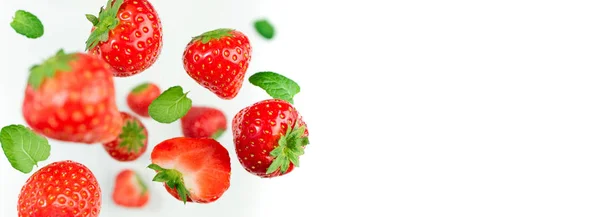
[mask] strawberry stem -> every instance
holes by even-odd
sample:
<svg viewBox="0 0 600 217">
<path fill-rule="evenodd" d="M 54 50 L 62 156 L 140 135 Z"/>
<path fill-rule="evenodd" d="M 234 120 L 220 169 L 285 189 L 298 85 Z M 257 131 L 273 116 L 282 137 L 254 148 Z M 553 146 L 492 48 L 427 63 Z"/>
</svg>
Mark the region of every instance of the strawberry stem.
<svg viewBox="0 0 600 217">
<path fill-rule="evenodd" d="M 218 130 L 210 137 L 216 140 L 222 136 L 222 134 L 226 131 L 222 129 L 220 129 Z"/>
<path fill-rule="evenodd" d="M 231 31 L 233 31 L 233 29 L 225 28 L 219 28 L 221 29 L 217 29 L 210 31 L 206 32 L 198 36 L 194 37 L 193 37 L 192 41 L 195 41 L 193 42 L 200 40 L 202 44 L 205 44 L 209 42 L 210 40 L 215 39 L 217 40 L 223 37 L 229 36 L 230 37 L 232 36 Z"/>
<path fill-rule="evenodd" d="M 135 173 L 136 179 L 139 185 L 142 189 L 142 195 L 146 193 L 148 189 L 148 188 L 146 184 L 141 177 L 136 171 Z"/>
<path fill-rule="evenodd" d="M 178 193 L 181 200 L 186 204 L 188 196 L 191 194 L 185 186 L 182 173 L 174 169 L 165 169 L 155 164 L 152 164 L 147 167 L 154 170 L 158 173 L 153 179 L 153 181 L 158 182 L 163 182 L 167 184 L 171 189 L 176 189 Z"/>
<path fill-rule="evenodd" d="M 40 87 L 43 82 L 46 78 L 50 78 L 54 77 L 56 72 L 60 70 L 61 71 L 70 71 L 71 69 L 69 63 L 77 57 L 76 54 L 72 53 L 66 54 L 63 49 L 60 49 L 55 55 L 51 57 L 46 60 L 41 64 L 32 66 L 30 70 L 30 75 L 28 79 L 28 83 L 34 90 Z"/>
<path fill-rule="evenodd" d="M 90 35 L 86 41 L 86 51 L 96 46 L 101 42 L 107 41 L 109 36 L 109 32 L 115 28 L 119 25 L 119 19 L 117 18 L 117 14 L 124 0 L 114 0 L 114 4 L 112 0 L 108 0 L 106 5 L 106 9 L 102 8 L 101 9 L 97 18 L 92 15 L 86 15 L 86 18 L 93 24 L 95 28 Z"/>
<path fill-rule="evenodd" d="M 278 170 L 282 173 L 286 173 L 289 168 L 291 162 L 294 166 L 299 167 L 299 157 L 304 154 L 304 147 L 310 143 L 307 137 L 303 137 L 306 127 L 302 126 L 300 127 L 288 127 L 286 131 L 285 135 L 281 136 L 278 142 L 278 146 L 270 152 L 270 155 L 274 157 L 274 160 L 268 168 L 266 173 L 270 174 Z"/>
<path fill-rule="evenodd" d="M 122 129 L 121 134 L 118 136 L 121 140 L 119 147 L 123 148 L 127 148 L 127 151 L 131 153 L 135 153 L 139 152 L 144 145 L 144 140 L 146 139 L 146 135 L 144 133 L 144 128 L 137 123 L 137 122 L 133 120 L 128 120 L 125 124 Z"/>
<path fill-rule="evenodd" d="M 146 82 L 141 84 L 140 84 L 132 89 L 132 92 L 138 94 L 138 93 L 142 93 L 144 91 L 149 87 L 150 83 Z"/>
</svg>

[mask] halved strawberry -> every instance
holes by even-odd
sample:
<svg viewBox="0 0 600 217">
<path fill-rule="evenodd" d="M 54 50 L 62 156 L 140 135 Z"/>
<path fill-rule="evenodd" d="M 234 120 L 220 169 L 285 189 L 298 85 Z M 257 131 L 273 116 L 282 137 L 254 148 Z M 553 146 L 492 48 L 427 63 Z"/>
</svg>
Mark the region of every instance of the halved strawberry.
<svg viewBox="0 0 600 217">
<path fill-rule="evenodd" d="M 131 161 L 135 160 L 141 156 L 147 150 L 148 134 L 147 130 L 143 124 L 139 119 L 134 116 L 130 114 L 125 112 L 121 112 L 121 116 L 123 120 L 123 125 L 118 138 L 110 142 L 103 144 L 104 149 L 108 152 L 110 156 L 116 160 L 121 161 Z"/>
<path fill-rule="evenodd" d="M 158 172 L 152 181 L 163 182 L 168 192 L 176 198 L 185 202 L 210 203 L 219 199 L 230 186 L 231 166 L 229 153 L 220 143 L 211 138 L 191 138 L 179 137 L 166 140 L 156 145 L 152 152 L 151 156 L 152 164 L 147 167 Z"/>
<path fill-rule="evenodd" d="M 115 186 L 113 190 L 113 201 L 118 205 L 126 207 L 138 208 L 146 205 L 149 199 L 149 193 L 148 189 L 146 185 L 139 175 L 134 171 L 130 169 L 125 169 L 120 172 L 117 176 L 115 182 Z"/>
</svg>

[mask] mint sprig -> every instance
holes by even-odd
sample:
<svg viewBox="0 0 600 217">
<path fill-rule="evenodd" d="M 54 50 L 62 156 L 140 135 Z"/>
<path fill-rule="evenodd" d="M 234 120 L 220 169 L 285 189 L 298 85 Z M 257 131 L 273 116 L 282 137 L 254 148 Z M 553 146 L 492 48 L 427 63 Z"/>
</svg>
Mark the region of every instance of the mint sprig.
<svg viewBox="0 0 600 217">
<path fill-rule="evenodd" d="M 293 98 L 296 94 L 300 92 L 300 86 L 294 81 L 280 74 L 273 72 L 258 72 L 249 77 L 249 81 L 250 83 L 263 89 L 273 98 L 285 100 L 292 104 L 294 103 Z"/>
<path fill-rule="evenodd" d="M 189 92 L 184 93 L 181 86 L 173 86 L 166 90 L 151 103 L 149 107 L 149 114 L 152 118 L 158 122 L 163 123 L 171 123 L 177 120 L 186 115 L 192 106 L 192 100 L 186 96 Z"/>
<path fill-rule="evenodd" d="M 44 32 L 44 27 L 42 23 L 39 18 L 35 15 L 27 11 L 23 10 L 17 10 L 10 25 L 16 32 L 28 38 L 33 39 L 43 36 Z"/>
<path fill-rule="evenodd" d="M 30 173 L 33 169 L 34 166 L 38 166 L 37 163 L 48 159 L 51 148 L 46 138 L 35 133 L 30 129 L 22 125 L 10 125 L 2 128 L 0 132 L 0 142 L 5 155 L 13 168 L 25 174 Z"/>
</svg>

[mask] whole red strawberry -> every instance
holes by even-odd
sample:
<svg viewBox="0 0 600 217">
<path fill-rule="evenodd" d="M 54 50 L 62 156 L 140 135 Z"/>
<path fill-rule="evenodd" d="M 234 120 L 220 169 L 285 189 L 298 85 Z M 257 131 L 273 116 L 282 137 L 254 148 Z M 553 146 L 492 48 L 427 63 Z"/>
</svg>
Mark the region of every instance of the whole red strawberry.
<svg viewBox="0 0 600 217">
<path fill-rule="evenodd" d="M 203 33 L 199 36 L 195 37 L 188 43 L 183 56 L 184 67 L 188 75 L 201 85 L 223 99 L 233 99 L 238 93 L 241 88 L 247 70 L 251 59 L 252 49 L 248 37 L 241 32 L 236 30 L 222 28 Z"/>
<path fill-rule="evenodd" d="M 31 128 L 47 137 L 58 140 L 88 144 L 108 142 L 116 138 L 119 134 L 122 124 L 122 119 L 116 106 L 112 70 L 104 61 L 86 53 L 66 53 L 60 50 L 57 54 L 39 65 L 32 67 L 25 93 L 22 110 L 25 120 Z"/>
<path fill-rule="evenodd" d="M 232 127 L 236 153 L 240 162 L 245 169 L 249 172 L 260 177 L 269 178 L 283 175 L 292 171 L 294 167 L 299 165 L 299 158 L 304 152 L 304 147 L 309 143 L 308 138 L 308 131 L 305 124 L 297 110 L 288 101 L 277 99 L 269 99 L 258 102 L 239 111 L 234 117 Z"/>
<path fill-rule="evenodd" d="M 153 180 L 159 182 L 163 182 L 166 189 L 174 197 L 185 202 L 210 203 L 219 199 L 230 186 L 231 166 L 229 154 L 227 150 L 218 142 L 211 138 L 193 138 L 179 137 L 166 140 L 155 146 L 152 152 L 151 157 L 152 164 L 148 168 L 155 170 L 157 173 Z"/>
<path fill-rule="evenodd" d="M 108 0 L 106 7 L 101 9 L 98 18 L 91 14 L 86 15 L 89 21 L 94 25 L 91 33 L 86 42 L 86 50 L 102 58 L 114 68 L 114 76 L 121 77 L 131 76 L 139 73 L 147 69 L 155 63 L 162 49 L 162 25 L 157 13 L 151 3 L 146 0 Z"/>
<path fill-rule="evenodd" d="M 185 137 L 196 138 L 200 138 L 209 137 L 214 139 L 218 139 L 223 133 L 227 128 L 227 122 L 225 114 L 220 110 L 216 108 L 203 106 L 193 106 L 181 120 L 182 127 L 183 133 Z"/>
<path fill-rule="evenodd" d="M 131 90 L 127 97 L 127 103 L 131 110 L 140 116 L 145 117 L 150 117 L 148 112 L 148 108 L 151 103 L 155 99 L 161 94 L 161 90 L 156 84 L 152 83 L 144 83 L 137 86 Z"/>
<path fill-rule="evenodd" d="M 116 160 L 121 161 L 132 161 L 138 159 L 146 151 L 147 147 L 148 138 L 148 134 L 147 130 L 141 121 L 137 118 L 126 112 L 121 112 L 121 116 L 123 120 L 123 125 L 122 129 L 118 138 L 110 142 L 103 144 L 104 149 L 108 152 L 110 156 Z"/>
<path fill-rule="evenodd" d="M 85 166 L 79 163 L 71 161 L 55 162 L 40 169 L 30 176 L 22 188 L 19 196 L 17 208 L 19 217 L 95 217 L 99 216 L 102 201 L 101 190 L 94 174 Z"/>
<path fill-rule="evenodd" d="M 141 177 L 134 171 L 130 169 L 125 169 L 118 174 L 116 178 L 112 196 L 115 203 L 116 204 L 123 207 L 140 208 L 145 206 L 149 200 L 149 192 L 147 187 L 145 183 Z"/>
</svg>

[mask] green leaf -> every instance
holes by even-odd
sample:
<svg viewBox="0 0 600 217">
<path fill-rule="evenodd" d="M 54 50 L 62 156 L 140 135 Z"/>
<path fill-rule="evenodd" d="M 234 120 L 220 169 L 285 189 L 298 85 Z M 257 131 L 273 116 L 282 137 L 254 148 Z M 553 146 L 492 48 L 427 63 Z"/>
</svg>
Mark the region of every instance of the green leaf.
<svg viewBox="0 0 600 217">
<path fill-rule="evenodd" d="M 30 70 L 30 74 L 28 80 L 28 84 L 31 85 L 34 90 L 40 87 L 43 82 L 46 78 L 50 78 L 54 77 L 55 73 L 58 71 L 62 71 L 66 72 L 71 70 L 69 63 L 76 59 L 77 55 L 72 53 L 67 54 L 61 48 L 56 54 L 56 55 L 49 58 L 41 64 L 32 66 Z"/>
<path fill-rule="evenodd" d="M 285 156 L 281 155 L 277 157 L 276 157 L 274 161 L 272 163 L 268 168 L 266 173 L 269 174 L 274 172 L 282 166 L 285 162 Z"/>
<path fill-rule="evenodd" d="M 92 22 L 95 28 L 90 35 L 86 41 L 86 51 L 91 49 L 96 46 L 101 42 L 106 42 L 109 36 L 109 32 L 115 28 L 119 25 L 119 20 L 117 16 L 119 10 L 124 0 L 113 0 L 109 0 L 106 4 L 106 8 L 101 8 L 97 18 L 92 15 L 86 15 L 86 18 L 91 22 Z"/>
<path fill-rule="evenodd" d="M 153 181 L 166 183 L 166 185 L 173 189 L 177 190 L 178 194 L 182 201 L 183 201 L 185 205 L 190 194 L 189 190 L 186 187 L 184 182 L 182 173 L 174 169 L 165 169 L 155 164 L 152 164 L 147 167 L 154 170 L 158 172 L 153 179 Z"/>
<path fill-rule="evenodd" d="M 255 21 L 254 26 L 256 30 L 260 35 L 266 39 L 271 39 L 274 37 L 275 31 L 275 30 L 272 24 L 266 19 L 262 19 Z"/>
<path fill-rule="evenodd" d="M 177 120 L 186 115 L 192 106 L 192 100 L 187 97 L 188 92 L 184 94 L 182 87 L 178 86 L 173 86 L 165 91 L 150 104 L 149 109 L 149 114 L 152 118 L 158 122 L 163 123 L 171 123 Z"/>
<path fill-rule="evenodd" d="M 142 194 L 144 194 L 148 189 L 147 185 L 143 180 L 141 176 L 140 177 L 139 173 L 135 172 L 136 177 L 138 184 L 142 189 Z"/>
<path fill-rule="evenodd" d="M 299 157 L 304 154 L 304 148 L 308 143 L 308 139 L 303 136 L 306 128 L 304 126 L 296 127 L 288 127 L 284 135 L 281 136 L 278 141 L 278 146 L 270 152 L 270 156 L 272 156 L 275 158 L 267 170 L 267 174 L 274 172 L 279 168 L 281 173 L 285 173 L 290 167 L 290 163 L 294 163 L 294 166 L 299 167 Z"/>
<path fill-rule="evenodd" d="M 297 83 L 290 79 L 280 74 L 272 72 L 258 72 L 249 77 L 249 82 L 254 85 L 259 87 L 266 91 L 270 96 L 276 99 L 280 99 L 285 100 L 292 104 L 293 104 L 293 98 L 296 94 L 300 92 L 300 87 Z"/>
<path fill-rule="evenodd" d="M 0 140 L 4 153 L 13 167 L 19 171 L 26 174 L 32 171 L 34 166 L 37 166 L 37 163 L 48 159 L 51 147 L 48 143 L 47 139 L 35 133 L 30 129 L 22 125 L 10 125 L 3 128 L 0 132 Z"/>
<path fill-rule="evenodd" d="M 147 82 L 145 83 L 140 84 L 133 89 L 132 90 L 133 93 L 140 93 L 144 91 L 148 88 L 150 84 Z"/>
<path fill-rule="evenodd" d="M 98 24 L 99 20 L 95 15 L 89 14 L 87 14 L 85 15 L 89 22 L 90 21 L 94 26 Z"/>
<path fill-rule="evenodd" d="M 144 143 L 146 136 L 144 132 L 144 128 L 138 122 L 133 120 L 128 120 L 124 125 L 121 130 L 121 134 L 119 135 L 120 141 L 119 147 L 126 148 L 129 153 L 136 153 L 140 151 L 144 145 Z"/>
<path fill-rule="evenodd" d="M 16 32 L 29 38 L 33 39 L 41 37 L 44 33 L 44 27 L 42 23 L 38 18 L 38 17 L 31 13 L 27 11 L 21 10 L 17 10 L 10 25 Z"/>
<path fill-rule="evenodd" d="M 192 41 L 196 41 L 200 40 L 202 44 L 206 44 L 207 43 L 211 40 L 215 39 L 217 40 L 222 38 L 223 37 L 230 37 L 232 36 L 231 31 L 235 31 L 233 29 L 225 28 L 220 28 L 218 29 L 217 29 L 205 32 L 198 36 L 194 37 L 193 37 Z"/>
<path fill-rule="evenodd" d="M 220 129 L 218 130 L 210 137 L 216 140 L 220 138 L 225 131 L 226 130 Z"/>
</svg>

